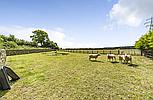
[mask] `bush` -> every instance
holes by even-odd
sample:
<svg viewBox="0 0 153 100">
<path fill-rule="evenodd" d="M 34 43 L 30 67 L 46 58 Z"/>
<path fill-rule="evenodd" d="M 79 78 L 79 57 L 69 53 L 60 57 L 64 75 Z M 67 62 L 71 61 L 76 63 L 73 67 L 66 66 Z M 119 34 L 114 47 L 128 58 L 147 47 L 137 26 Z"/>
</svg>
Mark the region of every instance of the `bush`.
<svg viewBox="0 0 153 100">
<path fill-rule="evenodd" d="M 149 32 L 140 37 L 138 41 L 136 41 L 135 46 L 135 48 L 142 49 L 153 49 L 153 31 L 149 31 Z"/>
<path fill-rule="evenodd" d="M 0 49 L 1 49 L 5 48 L 3 47 L 3 43 L 0 42 Z"/>
<path fill-rule="evenodd" d="M 4 42 L 3 46 L 5 49 L 16 48 L 19 46 L 14 42 L 12 41 L 7 41 L 9 42 Z"/>
</svg>

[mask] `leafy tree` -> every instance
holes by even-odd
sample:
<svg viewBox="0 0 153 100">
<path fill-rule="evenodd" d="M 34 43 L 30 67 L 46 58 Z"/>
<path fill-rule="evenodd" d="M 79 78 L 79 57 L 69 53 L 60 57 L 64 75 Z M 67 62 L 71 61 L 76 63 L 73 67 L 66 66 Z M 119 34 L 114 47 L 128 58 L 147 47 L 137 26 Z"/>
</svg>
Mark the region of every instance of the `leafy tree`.
<svg viewBox="0 0 153 100">
<path fill-rule="evenodd" d="M 41 45 L 41 47 L 45 47 L 49 48 L 58 49 L 59 48 L 56 42 L 55 44 L 52 40 L 51 42 L 48 36 L 47 32 L 40 30 L 36 30 L 31 33 L 33 33 L 35 34 L 29 37 L 32 38 L 33 44 L 36 46 L 38 46 L 39 42 Z"/>
<path fill-rule="evenodd" d="M 0 48 L 3 48 L 3 42 L 4 42 L 3 38 L 0 37 Z"/>
<path fill-rule="evenodd" d="M 0 38 L 3 39 L 3 42 L 7 42 L 8 37 L 4 36 L 5 35 L 0 35 Z"/>
<path fill-rule="evenodd" d="M 53 41 L 48 41 L 44 44 L 46 48 L 47 47 L 48 47 L 52 49 L 58 49 L 59 48 L 56 42 L 55 44 Z"/>
<path fill-rule="evenodd" d="M 46 41 L 47 42 L 49 40 L 48 35 L 45 31 L 40 30 L 36 30 L 31 33 L 35 34 L 29 37 L 32 38 L 32 41 L 38 44 L 39 42 L 43 48 L 44 45 Z"/>
<path fill-rule="evenodd" d="M 21 39 L 17 39 L 17 44 L 20 45 L 24 45 L 25 44 L 25 40 Z"/>
<path fill-rule="evenodd" d="M 0 37 L 0 42 L 4 42 L 3 38 Z"/>
<path fill-rule="evenodd" d="M 38 47 L 37 43 L 34 41 L 32 42 L 30 42 L 30 46 L 34 47 Z"/>
<path fill-rule="evenodd" d="M 135 46 L 135 48 L 142 49 L 153 49 L 153 31 L 150 31 L 144 35 L 140 37 L 138 41 L 136 41 Z"/>
<path fill-rule="evenodd" d="M 7 41 L 9 42 L 4 42 L 3 46 L 6 50 L 6 47 L 8 49 L 13 48 L 17 48 L 18 46 L 15 42 L 11 41 Z"/>
<path fill-rule="evenodd" d="M 7 41 L 12 41 L 16 42 L 17 38 L 16 40 L 15 36 L 10 34 L 8 38 L 7 37 Z"/>
<path fill-rule="evenodd" d="M 32 32 L 35 34 L 29 37 L 33 38 L 32 39 L 32 42 L 21 39 L 17 39 L 15 36 L 10 34 L 9 36 L 1 35 L 0 36 L 0 48 L 6 48 L 8 49 L 13 48 L 17 48 L 19 46 L 25 46 L 34 47 L 38 47 L 38 44 L 41 44 L 41 47 L 52 48 L 57 49 L 58 47 L 57 43 L 53 43 L 55 42 L 49 40 L 48 35 L 47 33 L 41 30 L 36 30 Z"/>
</svg>

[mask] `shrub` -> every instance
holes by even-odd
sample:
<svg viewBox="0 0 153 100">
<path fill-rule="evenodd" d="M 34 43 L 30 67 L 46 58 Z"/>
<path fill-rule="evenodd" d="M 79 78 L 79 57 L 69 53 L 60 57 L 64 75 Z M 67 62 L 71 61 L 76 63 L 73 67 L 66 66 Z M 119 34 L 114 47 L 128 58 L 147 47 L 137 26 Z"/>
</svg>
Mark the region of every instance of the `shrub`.
<svg viewBox="0 0 153 100">
<path fill-rule="evenodd" d="M 153 31 L 149 31 L 149 32 L 140 37 L 138 41 L 136 41 L 135 46 L 135 48 L 142 49 L 153 49 Z"/>
<path fill-rule="evenodd" d="M 14 42 L 12 41 L 7 41 L 9 42 L 4 42 L 3 46 L 5 49 L 16 48 L 19 46 Z"/>
</svg>

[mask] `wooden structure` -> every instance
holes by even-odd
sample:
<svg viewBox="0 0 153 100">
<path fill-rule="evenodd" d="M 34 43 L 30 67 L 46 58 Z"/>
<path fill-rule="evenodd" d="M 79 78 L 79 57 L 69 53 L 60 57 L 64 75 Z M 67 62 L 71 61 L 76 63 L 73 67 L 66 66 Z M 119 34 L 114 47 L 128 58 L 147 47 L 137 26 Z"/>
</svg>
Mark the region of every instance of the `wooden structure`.
<svg viewBox="0 0 153 100">
<path fill-rule="evenodd" d="M 10 69 L 12 68 L 7 67 L 5 63 L 6 63 L 6 51 L 4 49 L 0 49 L 0 89 L 5 90 L 11 89 L 10 82 L 13 81 L 20 79 L 18 75 L 12 70 Z M 12 80 L 9 80 L 9 76 L 11 79 Z"/>
</svg>

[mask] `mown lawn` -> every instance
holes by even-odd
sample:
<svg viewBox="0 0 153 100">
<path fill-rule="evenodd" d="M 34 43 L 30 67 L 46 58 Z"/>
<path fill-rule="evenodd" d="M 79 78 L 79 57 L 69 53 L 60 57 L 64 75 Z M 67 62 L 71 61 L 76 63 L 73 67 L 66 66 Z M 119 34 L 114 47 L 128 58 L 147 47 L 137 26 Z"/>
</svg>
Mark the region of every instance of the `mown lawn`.
<svg viewBox="0 0 153 100">
<path fill-rule="evenodd" d="M 19 75 L 21 79 L 11 84 L 12 89 L 8 91 L 0 91 L 0 100 L 118 100 L 122 99 L 129 100 L 153 100 L 153 61 L 149 59 L 144 57 L 138 56 L 133 57 L 133 66 L 129 66 L 125 64 L 107 62 L 105 55 L 99 57 L 97 61 L 93 62 L 88 60 L 88 54 L 74 54 L 53 56 L 50 55 L 50 52 L 46 53 L 39 53 L 23 55 L 11 56 L 7 58 L 7 64 Z"/>
</svg>

